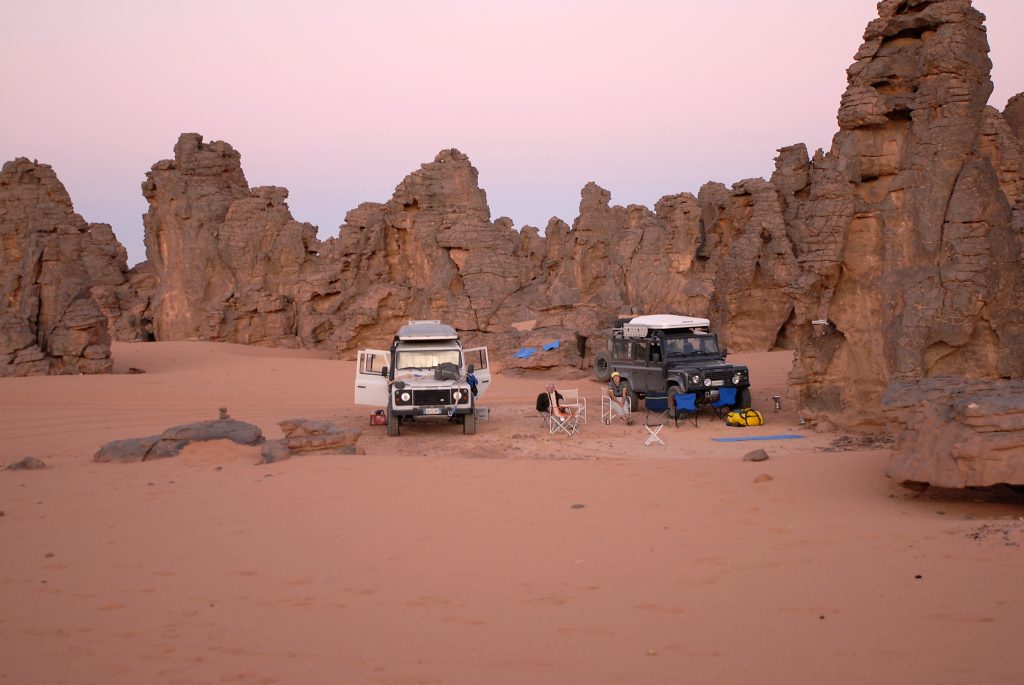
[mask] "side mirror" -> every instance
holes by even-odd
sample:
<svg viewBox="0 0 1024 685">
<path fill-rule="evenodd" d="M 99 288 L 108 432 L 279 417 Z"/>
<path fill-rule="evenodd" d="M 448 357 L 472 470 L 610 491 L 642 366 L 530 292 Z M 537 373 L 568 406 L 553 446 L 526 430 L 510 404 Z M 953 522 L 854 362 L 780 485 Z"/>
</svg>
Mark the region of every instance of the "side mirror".
<svg viewBox="0 0 1024 685">
<path fill-rule="evenodd" d="M 381 375 L 385 377 L 389 376 L 387 375 L 389 370 L 387 366 L 383 366 L 381 370 Z"/>
<path fill-rule="evenodd" d="M 721 347 L 720 350 L 723 359 L 724 359 L 728 356 L 728 352 L 726 347 Z"/>
<path fill-rule="evenodd" d="M 475 370 L 475 365 L 470 363 L 467 367 L 467 373 L 469 374 L 473 374 Z"/>
</svg>

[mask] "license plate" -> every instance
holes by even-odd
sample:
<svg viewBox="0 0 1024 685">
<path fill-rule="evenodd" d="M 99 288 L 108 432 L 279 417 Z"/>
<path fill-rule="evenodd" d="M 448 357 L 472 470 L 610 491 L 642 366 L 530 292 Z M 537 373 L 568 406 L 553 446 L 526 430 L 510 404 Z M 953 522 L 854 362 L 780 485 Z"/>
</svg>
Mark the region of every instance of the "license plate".
<svg viewBox="0 0 1024 685">
<path fill-rule="evenodd" d="M 442 414 L 443 410 L 437 407 L 429 407 L 422 410 L 423 414 L 428 415 L 438 415 Z"/>
<path fill-rule="evenodd" d="M 723 381 L 712 381 L 711 386 L 714 387 L 719 387 L 724 385 L 726 383 Z"/>
</svg>

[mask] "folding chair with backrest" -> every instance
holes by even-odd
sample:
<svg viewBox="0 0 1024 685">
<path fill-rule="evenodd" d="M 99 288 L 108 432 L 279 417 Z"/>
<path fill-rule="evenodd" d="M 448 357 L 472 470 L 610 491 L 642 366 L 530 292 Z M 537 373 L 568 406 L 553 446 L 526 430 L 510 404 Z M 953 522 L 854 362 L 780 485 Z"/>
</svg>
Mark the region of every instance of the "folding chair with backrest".
<svg viewBox="0 0 1024 685">
<path fill-rule="evenodd" d="M 691 417 L 695 427 L 697 426 L 698 414 L 698 410 L 696 404 L 696 394 L 692 393 L 678 393 L 670 395 L 673 405 L 671 410 L 677 427 L 681 416 L 685 420 Z"/>
<path fill-rule="evenodd" d="M 548 420 L 549 434 L 564 433 L 570 437 L 579 432 L 579 421 L 577 415 L 570 409 L 560 402 L 561 398 L 561 392 L 549 391 L 549 413 Z"/>
<path fill-rule="evenodd" d="M 663 394 L 648 393 L 644 398 L 645 416 L 645 421 L 650 423 L 652 419 L 656 420 L 660 419 L 667 414 L 669 408 L 667 395 Z"/>
<path fill-rule="evenodd" d="M 723 418 L 732 408 L 736 403 L 737 388 L 721 388 L 719 391 L 719 398 L 714 402 L 710 406 L 718 418 Z"/>
<path fill-rule="evenodd" d="M 665 445 L 664 441 L 660 438 L 659 434 L 664 424 L 663 419 L 668 411 L 668 399 L 666 395 L 649 393 L 644 397 L 645 417 L 645 421 L 644 426 L 648 433 L 644 446 L 649 446 L 655 442 Z"/>
<path fill-rule="evenodd" d="M 612 419 L 617 416 L 613 411 L 611 407 L 612 402 L 610 397 L 606 394 L 602 395 L 601 416 L 602 422 L 607 425 L 610 425 Z M 626 414 L 628 416 L 631 409 L 631 402 L 629 397 L 625 397 L 624 399 Z"/>
<path fill-rule="evenodd" d="M 567 408 L 572 410 L 583 423 L 587 423 L 586 406 L 586 398 L 581 396 L 577 387 L 570 389 L 561 389 L 560 391 L 564 399 L 562 405 Z"/>
</svg>

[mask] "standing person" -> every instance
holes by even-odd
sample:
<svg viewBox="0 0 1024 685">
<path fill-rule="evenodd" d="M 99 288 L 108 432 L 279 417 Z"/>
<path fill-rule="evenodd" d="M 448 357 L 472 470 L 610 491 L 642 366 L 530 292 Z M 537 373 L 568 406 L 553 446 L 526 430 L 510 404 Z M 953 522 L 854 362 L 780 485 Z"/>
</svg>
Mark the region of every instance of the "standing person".
<svg viewBox="0 0 1024 685">
<path fill-rule="evenodd" d="M 629 415 L 630 409 L 626 406 L 629 395 L 628 383 L 622 381 L 619 371 L 613 371 L 608 386 L 608 392 L 610 399 L 610 406 L 613 412 L 625 421 L 627 425 L 632 425 L 633 421 Z"/>
</svg>

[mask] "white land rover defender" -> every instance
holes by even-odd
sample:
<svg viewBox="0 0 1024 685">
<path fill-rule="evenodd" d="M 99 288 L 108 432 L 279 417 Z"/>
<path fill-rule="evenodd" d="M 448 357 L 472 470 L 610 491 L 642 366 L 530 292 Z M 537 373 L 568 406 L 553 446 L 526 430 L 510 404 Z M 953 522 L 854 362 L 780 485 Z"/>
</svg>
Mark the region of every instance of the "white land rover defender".
<svg viewBox="0 0 1024 685">
<path fill-rule="evenodd" d="M 386 408 L 388 436 L 399 436 L 402 423 L 424 417 L 441 417 L 462 424 L 464 434 L 470 435 L 476 432 L 476 402 L 486 391 L 491 381 L 486 347 L 464 349 L 454 328 L 435 320 L 420 320 L 401 327 L 394 337 L 389 351 L 367 349 L 358 351 L 355 381 L 355 404 Z"/>
</svg>

